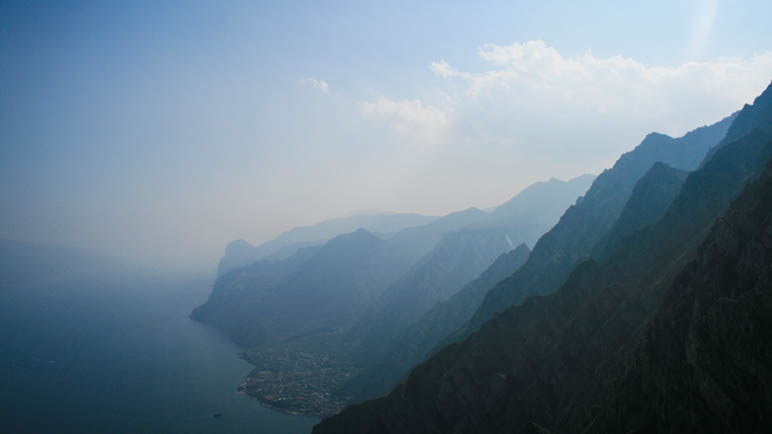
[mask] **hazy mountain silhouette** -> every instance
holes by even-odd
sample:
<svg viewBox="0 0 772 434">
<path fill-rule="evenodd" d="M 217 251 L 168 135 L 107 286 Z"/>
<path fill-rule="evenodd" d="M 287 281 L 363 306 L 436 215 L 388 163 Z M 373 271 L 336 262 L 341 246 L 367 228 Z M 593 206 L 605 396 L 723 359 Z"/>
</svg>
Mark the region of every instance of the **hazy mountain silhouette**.
<svg viewBox="0 0 772 434">
<path fill-rule="evenodd" d="M 274 260 L 279 260 L 287 258 L 300 248 L 319 245 L 336 236 L 363 228 L 373 233 L 393 234 L 407 227 L 425 225 L 438 218 L 412 213 L 380 213 L 357 215 L 326 220 L 317 224 L 309 226 L 297 227 L 281 234 L 277 238 L 254 247 L 244 240 L 237 240 L 230 243 L 226 246 L 225 254 L 218 265 L 218 276 L 232 269 L 250 264 L 260 259 L 267 258 Z"/>
<path fill-rule="evenodd" d="M 324 258 L 334 264 L 328 284 L 332 294 L 336 285 L 346 286 L 352 283 L 347 271 L 356 274 L 357 285 L 367 285 L 359 276 L 363 251 L 331 250 L 330 245 L 340 245 L 340 240 L 334 239 L 321 246 L 299 247 L 302 239 L 336 230 L 354 222 L 365 222 L 386 232 L 410 221 L 431 219 L 431 223 L 401 229 L 387 241 L 379 240 L 381 260 L 385 261 L 383 270 L 373 268 L 375 289 L 366 292 L 371 295 L 385 288 L 378 285 L 394 283 L 409 266 L 425 257 L 424 261 L 438 261 L 425 267 L 439 266 L 453 273 L 446 275 L 438 270 L 431 274 L 437 281 L 425 278 L 424 288 L 434 287 L 436 291 L 422 301 L 405 301 L 415 313 L 405 316 L 405 322 L 415 320 L 435 303 L 448 297 L 493 262 L 496 256 L 514 247 L 511 243 L 525 237 L 535 237 L 537 228 L 555 217 L 557 208 L 569 206 L 592 179 L 591 175 L 585 175 L 567 182 L 553 180 L 535 184 L 503 205 L 493 215 L 471 208 L 438 218 L 429 218 L 415 214 L 388 214 L 331 220 L 312 227 L 297 228 L 283 234 L 275 240 L 255 248 L 242 240 L 231 242 L 226 248 L 226 254 L 221 261 L 219 272 L 232 268 L 218 277 L 210 299 L 192 314 L 193 318 L 221 328 L 238 343 L 248 348 L 274 339 L 268 339 L 262 321 L 252 319 L 273 304 L 283 305 L 286 311 L 293 303 L 306 305 L 312 300 L 293 296 L 297 291 L 286 288 L 303 281 L 300 276 L 308 274 L 306 262 L 314 258 L 319 263 Z M 475 242 L 487 246 L 481 250 L 472 250 L 465 260 L 457 260 L 455 266 L 439 265 L 440 258 L 462 253 Z M 274 252 L 281 246 L 299 250 L 287 258 L 254 259 L 256 255 Z M 376 301 L 362 297 L 342 303 L 360 308 Z M 466 227 L 478 228 L 463 235 L 448 235 Z M 289 316 L 286 321 L 287 333 L 279 333 L 286 338 L 291 336 Z M 495 225 L 498 236 L 492 236 L 487 225 Z M 438 246 L 445 235 L 450 237 L 446 244 Z M 404 277 L 403 286 L 407 287 L 412 278 Z M 441 251 L 432 255 L 431 250 L 438 247 Z M 307 327 L 297 333 L 308 333 Z M 547 199 L 534 193 L 549 195 Z M 346 313 L 341 318 L 352 319 Z M 386 269 L 393 274 L 386 277 Z M 251 265 L 240 265 L 249 260 Z M 417 290 L 412 293 L 420 298 Z M 496 243 L 484 243 L 494 239 Z"/>
<path fill-rule="evenodd" d="M 459 432 L 684 432 L 753 432 L 761 430 L 770 419 L 768 382 L 770 377 L 769 324 L 770 196 L 772 189 L 772 168 L 763 169 L 772 156 L 772 136 L 755 127 L 740 138 L 721 147 L 702 167 L 690 174 L 662 217 L 625 238 L 606 260 L 581 262 L 554 294 L 532 297 L 501 312 L 461 343 L 451 344 L 414 369 L 406 381 L 385 397 L 349 408 L 316 426 L 314 433 Z M 630 199 L 645 202 L 646 194 L 637 194 Z M 654 194 L 656 204 L 669 194 Z M 759 120 L 772 125 L 772 118 Z M 744 187 L 744 193 L 729 207 Z M 631 203 L 628 210 L 643 205 Z"/>
<path fill-rule="evenodd" d="M 469 245 L 465 256 L 456 257 L 457 264 L 419 264 L 433 270 L 434 281 L 426 280 L 426 273 L 420 273 L 418 277 L 409 275 L 400 280 L 392 292 L 384 294 L 389 300 L 384 300 L 358 324 L 349 340 L 357 343 L 355 352 L 358 363 L 366 368 L 346 384 L 344 392 L 358 400 L 374 397 L 389 390 L 410 367 L 417 363 L 446 336 L 467 321 L 479 305 L 486 291 L 496 283 L 516 270 L 527 257 L 528 248 L 521 245 L 516 254 L 507 256 L 491 266 L 492 270 L 486 272 L 458 293 L 459 286 L 478 276 L 482 269 L 460 276 L 463 269 L 471 270 L 468 265 L 477 262 Z M 532 242 L 555 222 L 563 212 L 585 192 L 594 179 L 594 175 L 583 175 L 567 181 L 550 180 L 533 184 L 471 225 L 464 237 L 468 240 L 474 235 L 501 240 L 502 235 L 510 242 Z M 448 251 L 464 251 L 463 245 L 449 249 L 445 245 L 440 254 L 431 256 L 433 260 L 447 256 Z M 441 288 L 442 292 L 433 297 L 427 297 L 427 288 Z M 436 302 L 440 302 L 427 318 L 422 318 Z M 469 232 L 473 228 L 489 228 L 481 232 Z M 503 253 L 506 249 L 489 253 Z"/>
<path fill-rule="evenodd" d="M 441 233 L 458 229 L 487 214 L 475 209 L 451 214 L 429 224 L 402 230 L 387 242 L 361 228 L 353 233 L 340 235 L 321 245 L 301 248 L 288 258 L 277 260 L 258 260 L 249 265 L 235 268 L 218 277 L 209 300 L 192 313 L 192 318 L 220 328 L 238 344 L 248 347 L 274 342 L 309 333 L 312 329 L 325 330 L 346 325 L 373 303 L 388 284 L 397 279 L 416 260 L 415 255 L 425 248 L 424 244 L 440 237 Z M 321 307 L 313 304 L 318 301 L 311 294 L 326 294 L 330 297 L 324 305 L 336 300 L 352 309 L 347 312 L 336 312 L 341 315 L 328 324 L 304 321 L 307 326 L 298 328 L 297 314 L 304 309 L 315 310 Z M 239 241 L 230 243 L 220 264 L 250 250 L 248 244 Z M 273 325 L 273 331 L 265 331 L 265 321 Z M 406 253 L 405 246 L 412 246 L 410 253 Z"/>
<path fill-rule="evenodd" d="M 471 207 L 465 210 L 453 212 L 436 220 L 429 224 L 407 228 L 400 231 L 391 238 L 390 242 L 399 248 L 405 256 L 410 258 L 415 262 L 431 251 L 447 233 L 459 230 L 476 223 L 482 222 L 488 214 L 474 207 Z"/>
<path fill-rule="evenodd" d="M 512 249 L 507 231 L 499 228 L 470 229 L 447 233 L 434 249 L 420 260 L 406 273 L 390 286 L 356 326 L 352 328 L 349 340 L 358 343 L 358 357 L 367 360 L 380 359 L 393 341 L 408 325 L 415 321 L 436 303 L 447 299 L 460 290 L 463 285 L 476 277 L 483 271 L 500 255 Z"/>
<path fill-rule="evenodd" d="M 508 201 L 494 209 L 481 225 L 489 227 L 506 227 L 518 230 L 518 240 L 529 245 L 534 245 L 538 239 L 542 235 L 556 223 L 570 205 L 587 192 L 595 178 L 595 175 L 587 174 L 566 181 L 562 181 L 552 178 L 547 181 L 534 183 Z"/>
<path fill-rule="evenodd" d="M 715 146 L 711 148 L 704 160 L 703 163 L 711 159 L 716 152 L 724 146 L 741 138 L 754 129 L 759 129 L 766 133 L 772 132 L 772 125 L 770 125 L 769 120 L 772 116 L 772 95 L 767 88 L 764 92 L 755 99 L 752 105 L 747 104 L 738 112 L 734 114 L 735 118 L 723 139 Z"/>
<path fill-rule="evenodd" d="M 651 133 L 633 150 L 622 155 L 611 169 L 605 171 L 597 177 L 582 200 L 568 209 L 557 224 L 539 239 L 526 263 L 514 274 L 491 289 L 473 318 L 458 334 L 459 338 L 478 328 L 497 312 L 522 302 L 530 295 L 551 293 L 562 284 L 576 265 L 589 257 L 592 248 L 608 232 L 619 217 L 638 180 L 658 161 L 681 170 L 692 170 L 699 164 L 709 149 L 717 144 L 725 135 L 735 116 L 732 115 L 710 126 L 698 128 L 677 139 L 659 133 Z"/>
<path fill-rule="evenodd" d="M 351 233 L 338 236 L 321 246 L 302 249 L 283 261 L 263 261 L 230 271 L 218 279 L 207 302 L 195 309 L 191 315 L 193 319 L 213 325 L 221 329 L 241 346 L 253 346 L 282 341 L 297 336 L 347 326 L 371 304 L 397 275 L 401 274 L 410 264 L 384 241 L 363 229 Z"/>
<path fill-rule="evenodd" d="M 430 324 L 434 333 L 420 343 L 429 350 L 446 331 L 458 325 L 455 321 L 465 320 L 479 303 L 487 285 L 513 271 L 527 255 L 527 248 L 521 245 L 515 256 L 508 255 L 496 264 L 492 272 L 483 273 L 498 257 L 526 239 L 535 239 L 543 229 L 582 194 L 593 179 L 590 174 L 568 181 L 551 180 L 535 184 L 489 214 L 473 207 L 439 218 L 429 224 L 403 229 L 385 241 L 363 230 L 334 238 L 323 245 L 301 248 L 290 257 L 278 260 L 264 259 L 230 270 L 218 278 L 208 301 L 193 311 L 192 318 L 217 327 L 247 350 L 245 357 L 257 366 L 270 364 L 273 371 L 291 373 L 288 356 L 300 352 L 314 355 L 319 372 L 336 381 L 312 376 L 303 379 L 304 384 L 320 384 L 322 394 L 336 392 L 342 402 L 374 396 L 372 391 L 390 387 L 407 368 L 404 364 L 418 362 L 425 353 L 424 349 L 411 350 L 395 369 L 383 373 L 384 383 L 374 389 L 371 384 L 358 384 L 358 375 L 345 382 L 341 379 L 384 363 L 385 350 L 392 346 L 398 348 L 397 340 L 404 331 L 437 303 L 451 299 L 452 313 L 442 324 Z M 314 414 L 336 411 L 329 401 L 312 405 Z M 234 257 L 250 247 L 237 241 L 227 248 Z M 484 277 L 455 297 L 456 293 L 482 273 Z"/>
<path fill-rule="evenodd" d="M 426 358 L 441 340 L 469 320 L 483 299 L 486 292 L 494 285 L 517 270 L 526 261 L 530 251 L 525 244 L 520 244 L 517 248 L 501 255 L 478 277 L 467 284 L 447 300 L 439 302 L 403 331 L 392 344 L 383 347 L 384 354 L 379 361 L 367 367 L 344 385 L 343 393 L 352 396 L 355 402 L 385 394 L 404 377 L 409 369 Z"/>
<path fill-rule="evenodd" d="M 596 258 L 605 258 L 615 250 L 624 239 L 646 226 L 654 223 L 660 219 L 680 192 L 682 186 L 689 172 L 673 168 L 661 162 L 656 162 L 636 184 L 618 219 L 610 230 L 594 247 L 592 256 Z"/>
</svg>

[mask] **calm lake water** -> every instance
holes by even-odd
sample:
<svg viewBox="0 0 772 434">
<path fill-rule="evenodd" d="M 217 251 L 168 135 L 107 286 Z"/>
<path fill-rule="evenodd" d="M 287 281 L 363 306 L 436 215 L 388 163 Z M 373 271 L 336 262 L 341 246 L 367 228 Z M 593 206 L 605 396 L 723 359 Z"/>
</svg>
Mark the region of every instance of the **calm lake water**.
<svg viewBox="0 0 772 434">
<path fill-rule="evenodd" d="M 317 420 L 278 413 L 261 407 L 256 401 L 236 393 L 236 388 L 251 367 L 236 356 L 238 349 L 218 332 L 188 319 L 189 311 L 208 296 L 212 277 L 153 275 L 123 272 L 107 276 L 87 275 L 49 278 L 32 283 L 0 285 L 0 432 L 145 433 L 308 433 Z"/>
</svg>

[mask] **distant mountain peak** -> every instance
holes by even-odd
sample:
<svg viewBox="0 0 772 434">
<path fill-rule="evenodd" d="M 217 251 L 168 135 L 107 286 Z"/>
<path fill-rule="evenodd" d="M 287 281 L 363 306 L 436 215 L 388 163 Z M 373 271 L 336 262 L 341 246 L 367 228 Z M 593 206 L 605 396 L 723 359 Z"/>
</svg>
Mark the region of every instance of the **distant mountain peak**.
<svg viewBox="0 0 772 434">
<path fill-rule="evenodd" d="M 522 214 L 525 210 L 533 209 L 535 204 L 537 208 L 545 209 L 557 206 L 557 214 L 555 221 L 564 210 L 566 206 L 571 204 L 589 188 L 596 176 L 589 174 L 584 174 L 566 181 L 552 177 L 545 181 L 536 182 L 530 185 L 506 202 L 495 208 L 491 213 L 494 219 L 511 219 Z"/>
<path fill-rule="evenodd" d="M 237 254 L 240 252 L 248 251 L 254 248 L 250 243 L 242 239 L 238 239 L 230 242 L 226 246 L 226 254 Z"/>
<path fill-rule="evenodd" d="M 325 249 L 339 246 L 352 245 L 361 245 L 364 243 L 380 244 L 386 242 L 362 227 L 349 233 L 338 235 L 327 242 L 324 246 Z"/>
<path fill-rule="evenodd" d="M 642 144 L 647 142 L 648 141 L 652 140 L 673 139 L 671 136 L 663 133 L 657 132 L 651 132 L 647 134 L 642 142 Z"/>
<path fill-rule="evenodd" d="M 526 264 L 506 280 L 490 290 L 475 316 L 463 333 L 471 332 L 480 326 L 497 312 L 515 304 L 519 304 L 531 295 L 550 293 L 559 287 L 578 263 L 586 258 L 594 247 L 606 234 L 620 215 L 638 180 L 658 161 L 664 161 L 675 169 L 691 170 L 698 166 L 710 147 L 722 140 L 732 120 L 730 116 L 706 128 L 702 128 L 676 139 L 660 133 L 651 133 L 634 149 L 621 155 L 611 169 L 605 171 L 595 179 L 580 201 L 565 212 L 556 225 L 540 238 Z"/>
<path fill-rule="evenodd" d="M 769 120 L 772 115 L 772 82 L 763 93 L 757 97 L 752 105 L 745 104 L 742 109 L 734 113 L 721 122 L 730 122 L 727 132 L 721 141 L 713 147 L 710 150 L 703 160 L 702 165 L 710 160 L 717 151 L 732 142 L 739 139 L 746 134 L 754 129 L 759 129 L 768 133 L 772 132 L 772 124 Z"/>
<path fill-rule="evenodd" d="M 525 251 L 530 252 L 530 249 L 526 243 L 522 243 L 513 249 L 513 251 Z"/>
<path fill-rule="evenodd" d="M 484 211 L 483 211 L 476 207 L 470 207 L 466 209 L 461 211 L 454 212 L 448 215 L 457 215 L 468 214 L 472 215 L 477 214 L 484 214 Z"/>
<path fill-rule="evenodd" d="M 586 173 L 581 175 L 580 175 L 568 180 L 568 182 L 576 182 L 578 181 L 590 179 L 591 180 L 596 178 L 596 175 L 590 173 Z"/>
<path fill-rule="evenodd" d="M 770 83 L 762 93 L 754 99 L 753 105 L 761 104 L 764 105 L 768 104 L 772 104 L 772 80 Z"/>
<path fill-rule="evenodd" d="M 382 234 L 392 234 L 409 227 L 417 226 L 433 222 L 437 217 L 420 215 L 415 213 L 380 212 L 371 214 L 359 213 L 349 216 L 325 220 L 313 225 L 296 227 L 282 233 L 275 238 L 254 247 L 244 240 L 238 240 L 229 244 L 218 268 L 218 276 L 222 275 L 229 270 L 248 265 L 262 259 L 276 261 L 288 258 L 303 247 L 318 246 L 338 235 L 352 232 L 359 228 L 364 228 L 372 232 Z"/>
</svg>

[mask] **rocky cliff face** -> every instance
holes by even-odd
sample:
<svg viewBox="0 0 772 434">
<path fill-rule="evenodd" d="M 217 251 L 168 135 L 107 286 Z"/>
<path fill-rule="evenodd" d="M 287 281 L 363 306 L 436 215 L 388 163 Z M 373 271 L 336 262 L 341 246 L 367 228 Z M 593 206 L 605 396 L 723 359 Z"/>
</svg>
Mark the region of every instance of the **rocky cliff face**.
<svg viewBox="0 0 772 434">
<path fill-rule="evenodd" d="M 660 307 L 635 347 L 606 369 L 618 368 L 624 374 L 605 385 L 605 405 L 599 404 L 597 415 L 589 424 L 589 432 L 689 432 L 742 433 L 767 431 L 772 420 L 772 164 L 733 204 L 730 210 L 716 223 L 693 261 L 684 269 L 666 295 Z"/>
</svg>

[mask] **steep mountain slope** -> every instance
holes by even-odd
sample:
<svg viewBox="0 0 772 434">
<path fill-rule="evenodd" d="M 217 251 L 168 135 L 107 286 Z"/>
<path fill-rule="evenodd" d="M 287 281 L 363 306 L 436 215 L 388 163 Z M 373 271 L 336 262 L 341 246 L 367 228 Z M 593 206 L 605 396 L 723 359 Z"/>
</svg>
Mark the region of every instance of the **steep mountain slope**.
<svg viewBox="0 0 772 434">
<path fill-rule="evenodd" d="M 365 214 L 326 220 L 317 224 L 309 226 L 297 227 L 281 234 L 277 238 L 255 247 L 243 240 L 237 240 L 227 244 L 225 254 L 218 265 L 218 276 L 232 269 L 250 264 L 262 258 L 270 258 L 274 260 L 279 260 L 287 258 L 300 248 L 322 244 L 333 237 L 363 228 L 374 233 L 394 233 L 408 227 L 424 225 L 434 221 L 437 217 L 423 215 L 412 213 L 382 213 L 378 214 Z"/>
<path fill-rule="evenodd" d="M 516 248 L 502 255 L 476 279 L 470 282 L 448 300 L 438 303 L 411 326 L 407 328 L 399 340 L 388 352 L 388 361 L 395 362 L 399 360 L 399 364 L 405 369 L 410 367 L 424 359 L 434 349 L 441 339 L 447 336 L 472 316 L 484 297 L 487 290 L 501 280 L 510 275 L 525 263 L 530 253 L 530 249 L 523 243 Z"/>
<path fill-rule="evenodd" d="M 489 266 L 501 254 L 512 249 L 505 229 L 493 228 L 485 229 L 466 229 L 446 234 L 435 248 L 385 291 L 378 301 L 352 330 L 348 341 L 358 342 L 357 357 L 362 360 L 380 359 L 393 340 L 410 324 L 415 321 L 437 302 L 445 300 L 459 290 L 466 283 L 473 279 Z"/>
<path fill-rule="evenodd" d="M 406 244 L 418 245 L 415 240 L 430 239 L 445 230 L 444 238 L 405 275 L 387 290 L 379 302 L 354 329 L 355 335 L 350 337 L 351 341 L 361 342 L 359 351 L 366 359 L 379 358 L 394 338 L 436 303 L 447 299 L 487 268 L 501 254 L 515 247 L 512 242 L 520 243 L 535 238 L 558 218 L 561 213 L 583 193 L 594 179 L 594 175 L 584 175 L 567 181 L 551 180 L 532 184 L 488 215 L 474 208 L 446 216 L 425 227 L 409 228 L 397 234 L 392 241 L 404 253 Z M 459 221 L 467 228 L 456 232 L 447 232 L 448 228 L 460 227 Z"/>
<path fill-rule="evenodd" d="M 711 148 L 703 162 L 707 161 L 722 147 L 742 137 L 750 131 L 755 129 L 759 129 L 766 133 L 772 133 L 772 126 L 769 121 L 772 116 L 772 93 L 770 90 L 772 83 L 770 83 L 764 92 L 755 99 L 752 105 L 747 104 L 738 112 L 733 115 L 735 119 L 728 131 L 726 135 L 715 147 Z"/>
<path fill-rule="evenodd" d="M 646 226 L 654 223 L 660 219 L 680 192 L 682 186 L 689 172 L 675 169 L 661 162 L 656 162 L 636 184 L 620 216 L 611 229 L 596 245 L 592 251 L 592 256 L 596 258 L 605 258 L 615 250 L 624 239 Z"/>
<path fill-rule="evenodd" d="M 693 262 L 687 266 L 667 293 L 661 305 L 632 350 L 606 369 L 621 370 L 623 375 L 605 385 L 603 405 L 598 407 L 597 416 L 589 424 L 589 432 L 670 432 L 737 433 L 767 431 L 772 418 L 772 164 L 768 164 L 766 170 L 733 204 L 731 209 L 712 229 Z"/>
<path fill-rule="evenodd" d="M 406 342 L 403 350 L 398 342 L 400 334 L 430 309 L 435 303 L 444 301 L 459 290 L 461 286 L 479 275 L 500 254 L 514 247 L 512 241 L 533 240 L 557 220 L 560 214 L 585 191 L 594 179 L 594 175 L 584 175 L 567 181 L 550 180 L 533 184 L 489 214 L 476 216 L 477 221 L 461 231 L 449 234 L 407 274 L 395 283 L 353 329 L 346 339 L 352 359 L 363 369 L 352 380 L 348 381 L 342 392 L 357 401 L 377 396 L 391 388 L 412 364 L 421 361 L 424 355 L 436 345 L 437 341 L 466 321 L 477 306 L 488 288 L 473 286 L 474 292 L 467 290 L 443 309 L 448 316 L 435 317 L 421 327 L 431 327 L 435 334 L 421 338 L 421 348 Z M 487 278 L 496 273 L 487 273 Z M 511 267 L 508 274 L 516 269 Z"/>
<path fill-rule="evenodd" d="M 538 238 L 553 226 L 569 206 L 575 202 L 577 198 L 585 194 L 595 179 L 594 175 L 586 174 L 566 181 L 561 181 L 554 178 L 547 181 L 534 183 L 503 204 L 493 210 L 480 225 L 487 227 L 505 227 L 518 230 L 515 235 L 518 240 L 529 245 L 534 245 Z"/>
<path fill-rule="evenodd" d="M 680 170 L 692 170 L 697 166 L 709 149 L 722 139 L 734 118 L 730 116 L 711 126 L 699 128 L 678 139 L 655 133 L 649 134 L 634 150 L 622 155 L 612 168 L 603 172 L 593 183 L 590 189 L 580 202 L 568 209 L 557 224 L 537 242 L 526 264 L 510 277 L 492 288 L 470 322 L 458 332 L 457 338 L 461 338 L 477 328 L 499 311 L 522 302 L 530 295 L 551 293 L 561 285 L 575 266 L 589 257 L 592 248 L 611 228 L 618 218 L 636 183 L 654 163 L 660 161 Z"/>
<path fill-rule="evenodd" d="M 530 187 L 503 206 L 492 220 L 489 214 L 474 208 L 452 213 L 425 224 L 402 229 L 381 246 L 378 254 L 384 259 L 383 270 L 370 263 L 374 283 L 381 291 L 383 282 L 392 283 L 421 257 L 434 258 L 434 265 L 426 264 L 424 274 L 402 277 L 403 295 L 383 304 L 385 311 L 403 312 L 395 306 L 404 300 L 405 311 L 400 328 L 410 323 L 437 301 L 447 298 L 491 263 L 497 255 L 513 247 L 510 243 L 519 241 L 525 236 L 533 236 L 535 228 L 547 223 L 549 218 L 574 200 L 574 194 L 584 189 L 592 175 L 586 175 L 567 182 L 553 180 Z M 301 240 L 338 230 L 354 222 L 360 222 L 387 231 L 412 221 L 428 219 L 417 214 L 391 214 L 331 220 L 312 227 L 295 229 L 256 249 L 243 241 L 234 241 L 227 246 L 225 255 L 220 264 L 220 271 L 232 269 L 219 276 L 209 301 L 193 312 L 192 317 L 219 327 L 242 346 L 260 345 L 280 336 L 277 332 L 280 324 L 291 325 L 286 319 L 275 323 L 273 314 L 263 314 L 261 310 L 270 305 L 281 305 L 286 317 L 291 311 L 307 305 L 310 299 L 298 296 L 296 287 L 320 285 L 320 276 L 315 276 L 303 284 L 305 269 L 313 265 L 304 263 L 317 256 L 331 259 L 336 276 L 327 282 L 329 295 L 335 292 L 338 285 L 345 287 L 360 278 L 354 275 L 363 271 L 358 263 L 364 257 L 348 255 L 345 249 L 331 252 L 327 245 L 300 246 L 317 242 Z M 344 300 L 343 305 L 356 306 L 355 312 L 378 299 L 358 297 L 356 300 Z M 271 256 L 258 261 L 253 258 L 272 252 L 277 255 L 283 249 L 300 249 L 286 258 Z M 467 227 L 477 228 L 462 235 L 453 235 L 447 244 L 438 245 L 444 236 Z M 454 266 L 440 264 L 440 258 L 452 259 L 456 255 Z M 265 322 L 276 325 L 273 332 L 265 331 Z M 280 335 L 287 337 L 296 332 L 295 326 Z M 421 287 L 415 290 L 408 288 L 410 281 Z M 416 295 L 416 300 L 406 300 L 406 294 Z M 390 265 L 395 260 L 401 265 L 395 268 Z M 384 270 L 394 273 L 387 277 Z M 317 273 L 323 268 L 320 264 Z"/>
<path fill-rule="evenodd" d="M 612 384 L 618 371 L 601 369 L 605 362 L 613 360 L 624 346 L 634 341 L 635 334 L 653 313 L 677 274 L 694 256 L 695 249 L 704 238 L 713 221 L 724 212 L 732 199 L 772 156 L 772 139 L 757 130 L 719 150 L 701 169 L 689 175 L 679 194 L 660 221 L 641 230 L 628 239 L 602 264 L 588 260 L 574 270 L 564 285 L 552 295 L 529 298 L 521 305 L 511 307 L 495 317 L 462 343 L 450 345 L 413 370 L 408 379 L 386 397 L 346 409 L 339 415 L 325 420 L 315 428 L 314 433 L 351 433 L 530 432 L 541 426 L 563 432 L 580 432 L 603 405 L 603 394 L 597 392 L 599 384 Z M 631 408 L 639 404 L 632 400 Z"/>
<path fill-rule="evenodd" d="M 363 267 L 360 262 L 374 255 L 357 248 L 349 255 L 345 250 L 331 251 L 325 246 L 306 247 L 285 260 L 273 261 L 266 259 L 231 271 L 218 278 L 211 298 L 191 316 L 221 328 L 246 350 L 241 355 L 257 367 L 245 381 L 244 391 L 268 405 L 288 411 L 312 415 L 334 414 L 353 399 L 365 399 L 390 388 L 409 366 L 402 364 L 388 371 L 379 369 L 388 348 L 404 329 L 438 302 L 447 299 L 487 268 L 501 254 L 513 248 L 526 237 L 534 238 L 585 190 L 594 177 L 586 175 L 568 181 L 553 180 L 534 184 L 490 214 L 473 208 L 447 215 L 425 225 L 407 228 L 389 237 L 381 258 L 398 259 L 400 264 L 412 264 L 391 275 L 389 289 L 379 297 L 363 297 L 350 287 L 378 286 L 388 280 L 381 267 Z M 453 319 L 469 315 L 479 302 L 486 288 L 475 286 L 472 292 L 455 300 L 475 305 L 452 306 Z M 374 387 L 369 374 L 380 375 L 388 382 Z M 322 300 L 301 293 L 299 288 L 324 294 Z M 503 261 L 495 271 L 503 274 L 503 266 L 509 264 L 508 274 L 515 268 L 510 261 Z M 451 327 L 445 322 L 433 325 L 436 334 Z M 437 335 L 420 342 L 429 348 L 433 345 Z M 339 292 L 349 294 L 348 298 L 333 302 Z M 337 271 L 326 276 L 321 270 L 327 267 Z M 352 312 L 359 312 L 357 321 L 352 320 Z M 526 256 L 521 247 L 518 258 Z M 322 266 L 322 258 L 331 263 Z M 409 357 L 423 357 L 410 353 Z"/>
<path fill-rule="evenodd" d="M 567 181 L 552 179 L 548 181 L 534 183 L 488 214 L 476 208 L 471 208 L 449 214 L 427 225 L 407 228 L 397 233 L 389 240 L 399 247 L 406 256 L 418 260 L 431 251 L 447 233 L 465 228 L 505 228 L 514 246 L 522 242 L 534 241 L 556 222 L 568 206 L 584 193 L 594 178 L 593 175 L 583 175 Z"/>
<path fill-rule="evenodd" d="M 571 203 L 586 192 L 596 177 L 590 174 L 585 174 L 566 181 L 560 181 L 554 178 L 541 182 L 537 182 L 531 185 L 506 202 L 495 208 L 490 214 L 493 220 L 506 221 L 526 215 L 533 215 L 542 213 L 549 208 L 552 213 L 559 213 L 554 218 L 559 218 L 565 210 L 556 205 L 556 202 L 560 204 Z"/>
<path fill-rule="evenodd" d="M 344 393 L 351 395 L 355 402 L 385 394 L 392 388 L 406 375 L 409 369 L 425 359 L 440 341 L 469 319 L 482 301 L 487 290 L 499 281 L 510 275 L 525 263 L 530 251 L 525 244 L 520 244 L 517 248 L 501 255 L 478 277 L 466 285 L 447 300 L 437 303 L 418 320 L 406 328 L 393 344 L 386 347 L 385 355 L 380 362 L 366 368 L 344 385 Z"/>
<path fill-rule="evenodd" d="M 444 235 L 450 232 L 457 231 L 473 224 L 483 221 L 488 214 L 474 207 L 471 207 L 465 210 L 453 212 L 434 221 L 426 225 L 407 228 L 398 232 L 389 240 L 395 247 L 402 251 L 404 256 L 410 258 L 415 262 L 431 251 L 441 240 Z"/>
<path fill-rule="evenodd" d="M 297 336 L 347 326 L 373 302 L 396 276 L 404 272 L 410 264 L 384 241 L 362 229 L 355 232 L 333 238 L 323 246 L 303 249 L 284 261 L 273 262 L 265 261 L 231 271 L 218 279 L 208 301 L 194 310 L 191 315 L 193 319 L 213 325 L 221 329 L 241 346 L 252 346 L 281 341 Z"/>
</svg>

